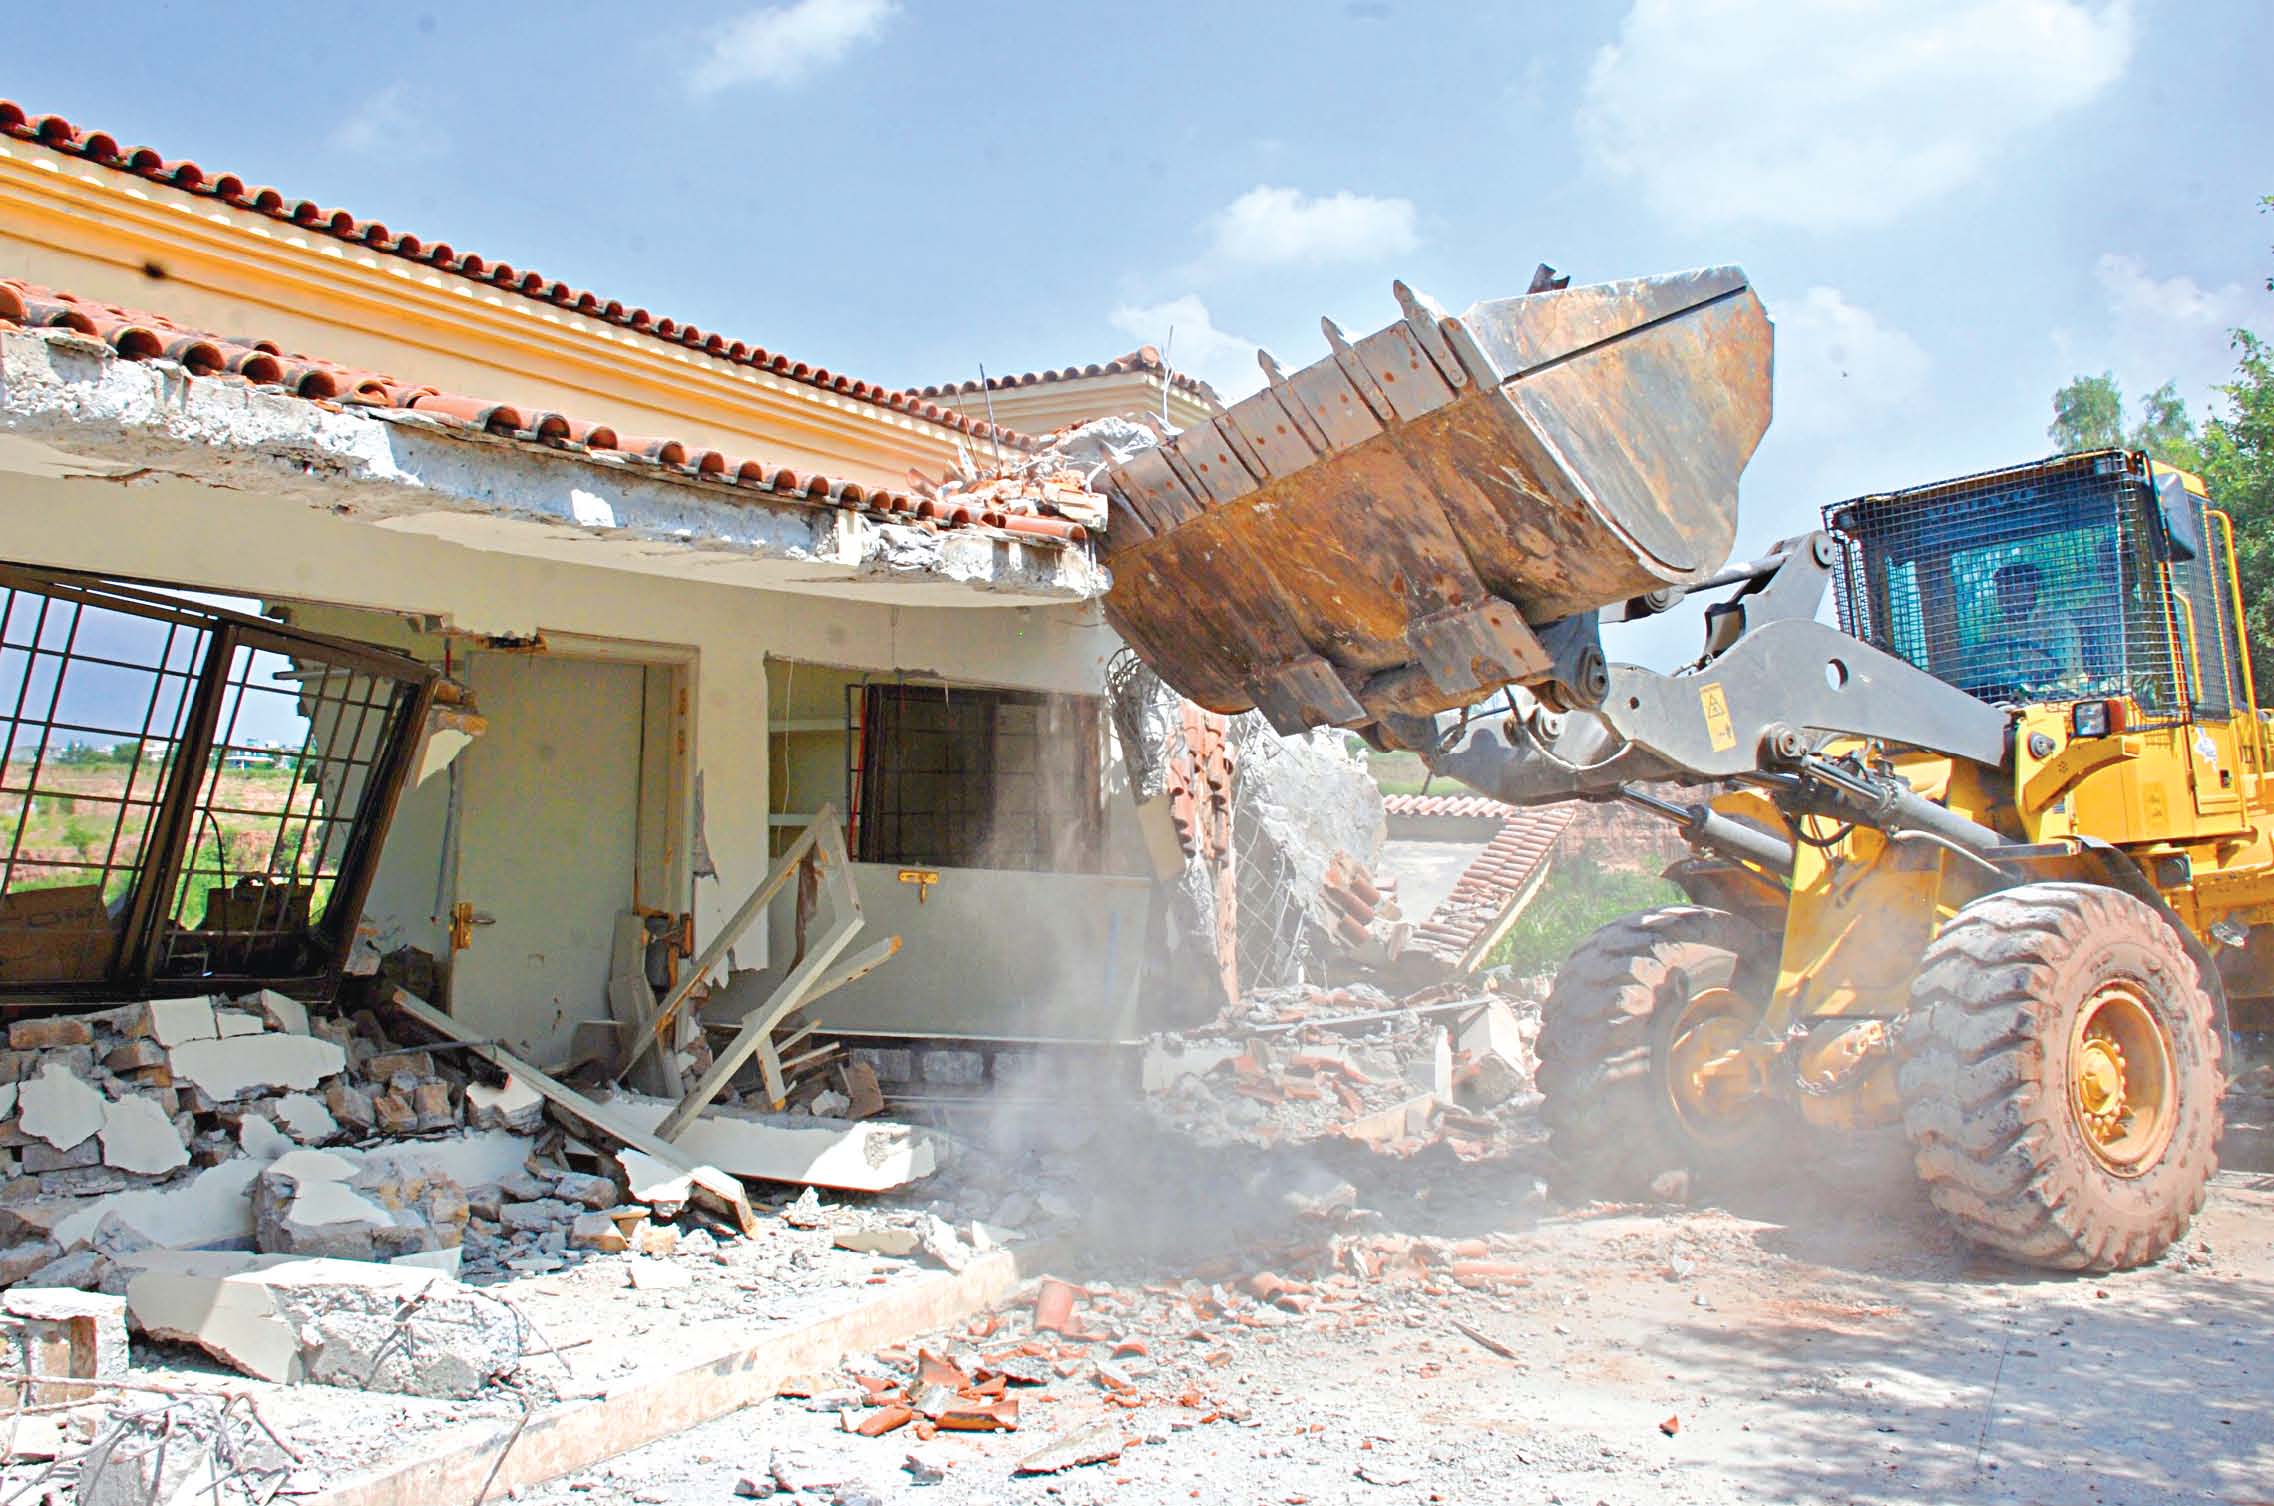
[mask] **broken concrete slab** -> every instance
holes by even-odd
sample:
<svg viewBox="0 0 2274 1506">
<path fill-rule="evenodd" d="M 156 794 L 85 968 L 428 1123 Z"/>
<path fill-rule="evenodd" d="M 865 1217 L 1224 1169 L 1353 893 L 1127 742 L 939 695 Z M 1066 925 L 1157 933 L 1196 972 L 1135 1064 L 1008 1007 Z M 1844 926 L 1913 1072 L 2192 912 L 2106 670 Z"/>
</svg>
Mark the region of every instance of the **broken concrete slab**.
<svg viewBox="0 0 2274 1506">
<path fill-rule="evenodd" d="M 279 992 L 263 989 L 241 1001 L 259 1010 L 273 1029 L 288 1034 L 304 1035 L 310 1033 L 309 1019 L 305 1006 Z"/>
<path fill-rule="evenodd" d="M 154 1099 L 132 1094 L 107 1103 L 99 1133 L 102 1161 L 115 1168 L 140 1174 L 160 1176 L 187 1164 L 190 1156 L 177 1125 Z"/>
<path fill-rule="evenodd" d="M 338 1045 L 314 1036 L 265 1033 L 255 1036 L 190 1041 L 169 1050 L 169 1063 L 176 1080 L 194 1085 L 219 1102 L 254 1094 L 312 1090 L 325 1078 L 342 1072 L 346 1064 L 344 1051 Z"/>
<path fill-rule="evenodd" d="M 242 1010 L 223 1009 L 214 1011 L 219 1038 L 226 1039 L 263 1033 L 268 1028 L 266 1018 L 262 1015 Z"/>
<path fill-rule="evenodd" d="M 42 1066 L 39 1075 L 19 1085 L 19 1126 L 24 1134 L 37 1137 L 57 1149 L 67 1149 L 89 1140 L 103 1128 L 106 1101 L 96 1089 L 60 1064 L 51 1061 Z"/>
<path fill-rule="evenodd" d="M 520 1079 L 510 1077 L 502 1087 L 481 1083 L 470 1083 L 465 1090 L 466 1121 L 470 1127 L 503 1129 L 521 1132 L 533 1132 L 541 1126 L 544 1108 L 544 1096 Z"/>
<path fill-rule="evenodd" d="M 265 1115 L 245 1114 L 238 1124 L 238 1143 L 246 1154 L 262 1161 L 272 1161 L 298 1148 L 298 1142 L 285 1135 Z"/>
<path fill-rule="evenodd" d="M 339 1135 L 339 1125 L 321 1100 L 306 1092 L 295 1092 L 283 1096 L 277 1103 L 277 1117 L 281 1128 L 295 1140 L 305 1145 L 318 1145 Z"/>
<path fill-rule="evenodd" d="M 264 1164 L 247 1157 L 234 1157 L 188 1178 L 153 1187 L 130 1189 L 91 1199 L 81 1199 L 73 1211 L 56 1225 L 55 1238 L 68 1247 L 91 1235 L 104 1216 L 111 1212 L 154 1243 L 179 1248 L 250 1243 L 252 1220 L 246 1192 Z"/>
<path fill-rule="evenodd" d="M 602 1253 L 619 1253 L 628 1248 L 628 1241 L 616 1220 L 603 1212 L 579 1214 L 572 1222 L 569 1232 L 570 1248 L 593 1250 Z"/>
<path fill-rule="evenodd" d="M 142 1017 L 128 1033 L 152 1038 L 168 1050 L 195 1040 L 212 1040 L 219 1036 L 214 1014 L 214 1002 L 211 998 L 154 999 L 144 1005 Z"/>
<path fill-rule="evenodd" d="M 749 1115 L 714 1106 L 688 1125 L 673 1146 L 684 1155 L 740 1177 L 857 1191 L 886 1191 L 923 1179 L 945 1163 L 951 1142 L 939 1131 L 889 1120 L 829 1120 L 800 1115 Z M 676 1105 L 622 1092 L 607 1100 L 608 1109 L 645 1131 L 661 1123 Z"/>
<path fill-rule="evenodd" d="M 757 1233 L 755 1214 L 739 1182 L 732 1176 L 708 1164 L 683 1172 L 641 1151 L 627 1148 L 617 1156 L 627 1175 L 627 1183 L 633 1200 L 654 1210 L 658 1217 L 673 1218 L 691 1202 L 701 1203 L 729 1216 L 745 1236 Z"/>
<path fill-rule="evenodd" d="M 115 1418 L 90 1445 L 73 1486 L 72 1499 L 80 1506 L 251 1506 L 274 1497 L 292 1469 L 291 1461 L 261 1427 L 229 1413 L 176 1405 Z"/>
<path fill-rule="evenodd" d="M 912 1256 L 921 1247 L 922 1239 L 917 1230 L 901 1227 L 837 1230 L 831 1238 L 836 1248 L 859 1253 L 899 1257 Z"/>
<path fill-rule="evenodd" d="M 124 1258 L 132 1271 L 127 1290 L 128 1314 L 135 1327 L 154 1339 L 193 1344 L 245 1373 L 280 1383 L 303 1380 L 418 1396 L 469 1398 L 518 1365 L 524 1347 L 520 1322 L 503 1303 L 425 1269 L 387 1264 L 283 1256 L 153 1251 Z"/>
</svg>

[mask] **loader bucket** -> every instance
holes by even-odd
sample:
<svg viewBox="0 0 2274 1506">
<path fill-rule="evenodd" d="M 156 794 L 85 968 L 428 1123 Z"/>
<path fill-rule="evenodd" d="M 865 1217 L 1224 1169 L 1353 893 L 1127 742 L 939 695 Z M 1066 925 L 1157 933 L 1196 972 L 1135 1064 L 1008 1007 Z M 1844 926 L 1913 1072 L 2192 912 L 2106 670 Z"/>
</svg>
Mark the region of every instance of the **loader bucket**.
<svg viewBox="0 0 2274 1506">
<path fill-rule="evenodd" d="M 1211 710 L 1260 709 L 1282 733 L 1326 724 L 1353 727 L 1472 704 L 1503 685 L 1544 683 L 1552 660 L 1536 628 L 1715 572 L 1734 541 L 1737 480 L 1770 420 L 1771 328 L 1741 270 L 1727 267 L 1486 300 L 1447 318 L 1398 285 L 1404 318 L 1353 343 L 1328 322 L 1329 357 L 1287 376 L 1265 357 L 1270 386 L 1108 473 L 1108 619 L 1170 685 Z"/>
</svg>

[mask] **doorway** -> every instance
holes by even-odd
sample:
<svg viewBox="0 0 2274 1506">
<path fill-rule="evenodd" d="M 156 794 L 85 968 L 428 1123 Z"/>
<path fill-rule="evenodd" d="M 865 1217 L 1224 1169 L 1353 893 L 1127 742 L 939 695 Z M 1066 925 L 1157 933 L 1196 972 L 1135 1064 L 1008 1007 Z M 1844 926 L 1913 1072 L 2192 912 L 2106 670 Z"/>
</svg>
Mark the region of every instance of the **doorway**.
<svg viewBox="0 0 2274 1506">
<path fill-rule="evenodd" d="M 473 1030 L 542 1065 L 568 1060 L 579 1022 L 611 1020 L 607 990 L 617 916 L 638 903 L 668 903 L 657 878 L 670 867 L 675 752 L 685 743 L 666 722 L 684 703 L 680 666 L 565 653 L 475 652 L 467 662 L 466 681 L 489 728 L 461 757 L 455 894 L 473 920 L 451 964 L 451 1012 Z"/>
</svg>

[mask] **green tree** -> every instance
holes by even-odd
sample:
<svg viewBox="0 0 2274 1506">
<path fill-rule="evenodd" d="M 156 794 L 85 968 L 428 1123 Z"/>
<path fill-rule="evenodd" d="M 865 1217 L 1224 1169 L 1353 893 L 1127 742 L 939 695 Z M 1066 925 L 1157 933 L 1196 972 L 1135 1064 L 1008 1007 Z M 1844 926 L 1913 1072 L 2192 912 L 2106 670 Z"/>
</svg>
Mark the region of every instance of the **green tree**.
<svg viewBox="0 0 2274 1506">
<path fill-rule="evenodd" d="M 2236 536 L 2236 563 L 2244 598 L 2246 624 L 2257 661 L 2254 668 L 2262 702 L 2274 691 L 2274 346 L 2248 330 L 2235 329 L 2232 339 L 2239 358 L 2235 378 L 2220 389 L 2225 411 L 2215 411 L 2204 426 L 2198 467 L 2214 502 L 2231 516 Z M 2274 211 L 2274 195 L 2261 200 L 2262 211 Z M 2274 292 L 2274 276 L 2268 277 L 2267 288 Z"/>
<path fill-rule="evenodd" d="M 2099 449 L 2142 449 L 2157 459 L 2193 470 L 2199 459 L 2195 429 L 2174 382 L 2167 381 L 2140 402 L 2138 420 L 2127 425 L 2125 399 L 2112 371 L 2095 376 L 2078 375 L 2053 395 L 2054 419 L 2047 432 L 2062 454 Z"/>
</svg>

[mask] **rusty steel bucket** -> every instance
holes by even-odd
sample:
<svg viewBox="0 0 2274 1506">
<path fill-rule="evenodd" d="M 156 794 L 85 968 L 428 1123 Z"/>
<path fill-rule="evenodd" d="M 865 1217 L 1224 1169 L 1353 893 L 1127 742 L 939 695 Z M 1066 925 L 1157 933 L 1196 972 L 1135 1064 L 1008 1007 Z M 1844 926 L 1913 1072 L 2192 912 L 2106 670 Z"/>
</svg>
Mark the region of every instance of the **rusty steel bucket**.
<svg viewBox="0 0 2274 1506">
<path fill-rule="evenodd" d="M 1574 287 L 1551 287 L 1445 316 L 1398 284 L 1403 319 L 1354 343 L 1327 321 L 1330 356 L 1289 376 L 1263 357 L 1270 384 L 1217 417 L 1108 472 L 1108 619 L 1168 683 L 1199 704 L 1225 713 L 1258 707 L 1282 733 L 1323 725 L 1355 727 L 1472 704 L 1504 685 L 1544 683 L 1554 657 L 1536 629 L 1653 591 L 1700 581 L 1724 563 L 1734 540 L 1737 480 L 1769 422 L 1772 333 L 1764 311 L 1737 267 Z"/>
</svg>

